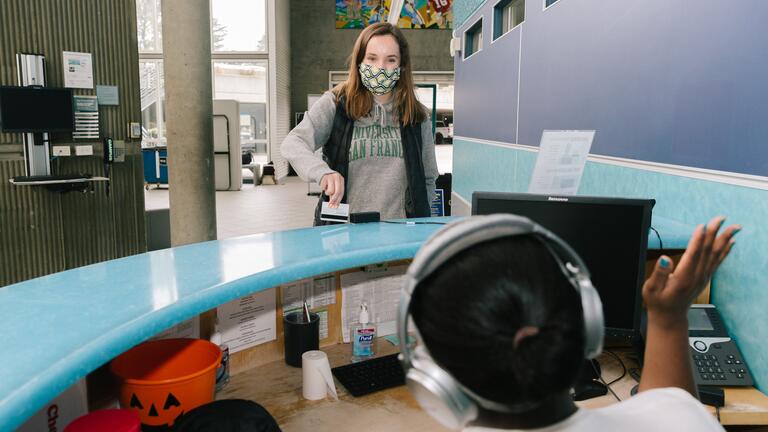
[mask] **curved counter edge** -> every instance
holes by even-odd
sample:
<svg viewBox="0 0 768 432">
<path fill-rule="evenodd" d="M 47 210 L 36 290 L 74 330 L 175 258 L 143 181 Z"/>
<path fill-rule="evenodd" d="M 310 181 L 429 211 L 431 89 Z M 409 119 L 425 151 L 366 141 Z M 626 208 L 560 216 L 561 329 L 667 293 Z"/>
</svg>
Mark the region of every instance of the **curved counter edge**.
<svg viewBox="0 0 768 432">
<path fill-rule="evenodd" d="M 0 358 L 0 430 L 13 430 L 49 401 L 77 381 L 123 352 L 171 326 L 240 297 L 300 279 L 366 265 L 412 258 L 423 242 L 441 226 L 437 224 L 404 225 L 374 223 L 357 225 L 338 225 L 255 235 L 201 243 L 146 253 L 82 267 L 0 288 L 0 326 L 9 337 Z M 690 232 L 684 225 L 654 220 L 655 226 L 663 234 L 665 248 L 677 248 Z M 426 218 L 422 222 L 445 223 L 453 218 Z M 649 248 L 658 247 L 657 235 L 650 233 Z"/>
</svg>

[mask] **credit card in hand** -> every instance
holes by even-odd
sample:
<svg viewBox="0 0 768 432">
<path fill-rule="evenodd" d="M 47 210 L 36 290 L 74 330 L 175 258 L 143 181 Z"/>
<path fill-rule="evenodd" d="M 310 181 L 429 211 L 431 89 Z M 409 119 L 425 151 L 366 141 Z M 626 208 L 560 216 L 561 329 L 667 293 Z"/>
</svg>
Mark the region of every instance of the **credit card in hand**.
<svg viewBox="0 0 768 432">
<path fill-rule="evenodd" d="M 338 208 L 330 208 L 328 202 L 323 201 L 321 207 L 320 220 L 324 221 L 335 222 L 341 222 L 346 223 L 349 219 L 349 204 L 340 203 Z"/>
</svg>

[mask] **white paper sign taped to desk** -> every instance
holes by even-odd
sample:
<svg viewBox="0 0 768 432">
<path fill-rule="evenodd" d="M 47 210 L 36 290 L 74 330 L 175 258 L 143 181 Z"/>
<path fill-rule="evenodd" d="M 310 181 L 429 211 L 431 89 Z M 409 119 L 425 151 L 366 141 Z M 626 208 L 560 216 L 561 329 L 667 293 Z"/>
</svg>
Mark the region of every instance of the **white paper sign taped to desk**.
<svg viewBox="0 0 768 432">
<path fill-rule="evenodd" d="M 310 309 L 318 308 L 330 305 L 336 303 L 335 282 L 335 277 L 332 273 L 331 274 L 304 279 L 280 286 L 281 300 L 282 307 L 284 311 L 289 311 L 302 308 L 305 300 Z"/>
<path fill-rule="evenodd" d="M 234 301 L 222 305 L 217 308 L 217 315 L 219 323 L 218 329 L 222 334 L 222 341 L 230 347 L 230 354 L 276 339 L 276 293 L 273 288 L 248 295 Z"/>
<path fill-rule="evenodd" d="M 301 311 L 303 307 L 303 303 L 305 300 L 311 311 L 317 313 L 320 318 L 320 340 L 328 338 L 328 313 L 327 309 L 318 310 L 318 308 L 322 308 L 336 303 L 335 278 L 333 274 L 325 275 L 304 279 L 280 286 L 281 301 L 283 312 L 283 316 L 293 312 Z"/>
<path fill-rule="evenodd" d="M 350 273 L 341 275 L 342 301 L 342 338 L 345 343 L 350 343 L 350 326 L 359 323 L 360 303 L 367 302 L 371 321 L 377 324 L 378 328 L 377 337 L 386 336 L 396 333 L 397 315 L 400 293 L 408 265 L 388 267 L 383 270 L 378 267 L 375 271 Z"/>
</svg>

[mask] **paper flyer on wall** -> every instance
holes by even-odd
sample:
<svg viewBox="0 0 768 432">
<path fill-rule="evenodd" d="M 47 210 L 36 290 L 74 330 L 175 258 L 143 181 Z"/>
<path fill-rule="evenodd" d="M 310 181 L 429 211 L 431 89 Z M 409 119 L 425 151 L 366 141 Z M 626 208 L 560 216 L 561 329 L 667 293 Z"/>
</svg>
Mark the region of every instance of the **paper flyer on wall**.
<svg viewBox="0 0 768 432">
<path fill-rule="evenodd" d="M 595 130 L 575 131 L 561 131 L 545 130 L 542 134 L 538 155 L 529 186 L 528 192 L 536 194 L 565 195 L 575 195 L 578 189 L 593 140 L 595 134 Z"/>
<path fill-rule="evenodd" d="M 97 96 L 99 105 L 119 105 L 119 91 L 118 86 L 101 85 L 97 85 L 96 88 Z"/>
<path fill-rule="evenodd" d="M 345 343 L 350 341 L 349 331 L 351 326 L 358 323 L 360 306 L 361 302 L 367 302 L 371 321 L 377 324 L 378 328 L 377 337 L 386 336 L 396 333 L 397 315 L 400 293 L 408 265 L 397 266 L 369 268 L 369 271 L 350 273 L 341 275 L 342 299 L 342 336 Z"/>
<path fill-rule="evenodd" d="M 69 88 L 74 88 L 93 89 L 94 86 L 93 79 L 92 53 L 73 52 L 63 51 L 62 54 L 63 59 L 64 81 L 64 87 Z"/>
<path fill-rule="evenodd" d="M 276 294 L 275 289 L 269 289 L 252 294 L 222 305 L 217 308 L 218 325 L 217 329 L 221 332 L 223 342 L 229 346 L 231 354 L 276 339 Z"/>
</svg>

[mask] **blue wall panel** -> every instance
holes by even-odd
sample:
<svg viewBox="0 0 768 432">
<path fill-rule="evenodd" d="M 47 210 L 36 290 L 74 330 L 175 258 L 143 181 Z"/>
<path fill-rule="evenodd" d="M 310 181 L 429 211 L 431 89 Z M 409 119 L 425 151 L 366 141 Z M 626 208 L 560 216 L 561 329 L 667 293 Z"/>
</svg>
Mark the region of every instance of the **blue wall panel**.
<svg viewBox="0 0 768 432">
<path fill-rule="evenodd" d="M 768 158 L 763 157 L 763 147 L 768 138 L 768 86 L 763 74 L 768 68 L 768 48 L 763 42 L 768 36 L 768 3 L 762 0 L 677 2 L 658 0 L 608 2 L 596 0 L 561 0 L 544 11 L 540 0 L 526 0 L 526 20 L 520 27 L 522 50 L 519 138 L 514 123 L 502 121 L 498 112 L 516 116 L 517 97 L 510 97 L 510 75 L 501 65 L 514 64 L 520 55 L 519 43 L 490 43 L 493 1 L 486 2 L 456 30 L 459 35 L 481 15 L 485 22 L 483 50 L 467 60 L 456 59 L 456 135 L 532 145 L 538 145 L 543 129 L 597 129 L 592 153 L 763 176 L 768 175 Z"/>
<path fill-rule="evenodd" d="M 768 351 L 763 348 L 768 336 L 768 318 L 764 312 L 768 301 L 768 275 L 765 271 L 765 246 L 768 242 L 768 230 L 763 229 L 768 210 L 768 191 L 748 188 L 654 172 L 599 163 L 589 161 L 586 166 L 578 195 L 656 198 L 657 202 L 653 214 L 681 221 L 692 226 L 706 222 L 715 215 L 728 215 L 728 223 L 743 224 L 743 231 L 737 235 L 734 250 L 713 279 L 712 300 L 720 309 L 729 332 L 736 339 L 752 370 L 759 388 L 765 393 L 768 389 Z M 470 203 L 473 191 L 526 192 L 536 156 L 535 152 L 485 144 L 456 138 L 454 142 L 453 190 Z"/>
<path fill-rule="evenodd" d="M 471 97 L 462 97 L 459 103 L 455 98 L 454 109 L 454 125 L 461 124 L 461 132 L 456 134 L 467 136 L 483 136 L 491 127 L 503 132 L 502 136 L 514 142 L 516 132 L 517 110 L 517 98 L 519 63 L 517 56 L 488 56 L 488 42 L 485 48 L 466 59 L 457 56 L 455 62 L 462 65 L 455 68 L 455 83 L 461 83 L 461 90 L 457 84 L 454 94 L 471 95 Z M 519 26 L 492 43 L 492 49 L 518 52 L 521 34 Z M 483 38 L 489 38 L 492 33 L 492 20 L 487 16 L 483 21 Z M 499 101 L 503 101 L 504 109 L 497 109 Z M 487 83 L 496 83 L 492 87 Z"/>
</svg>

